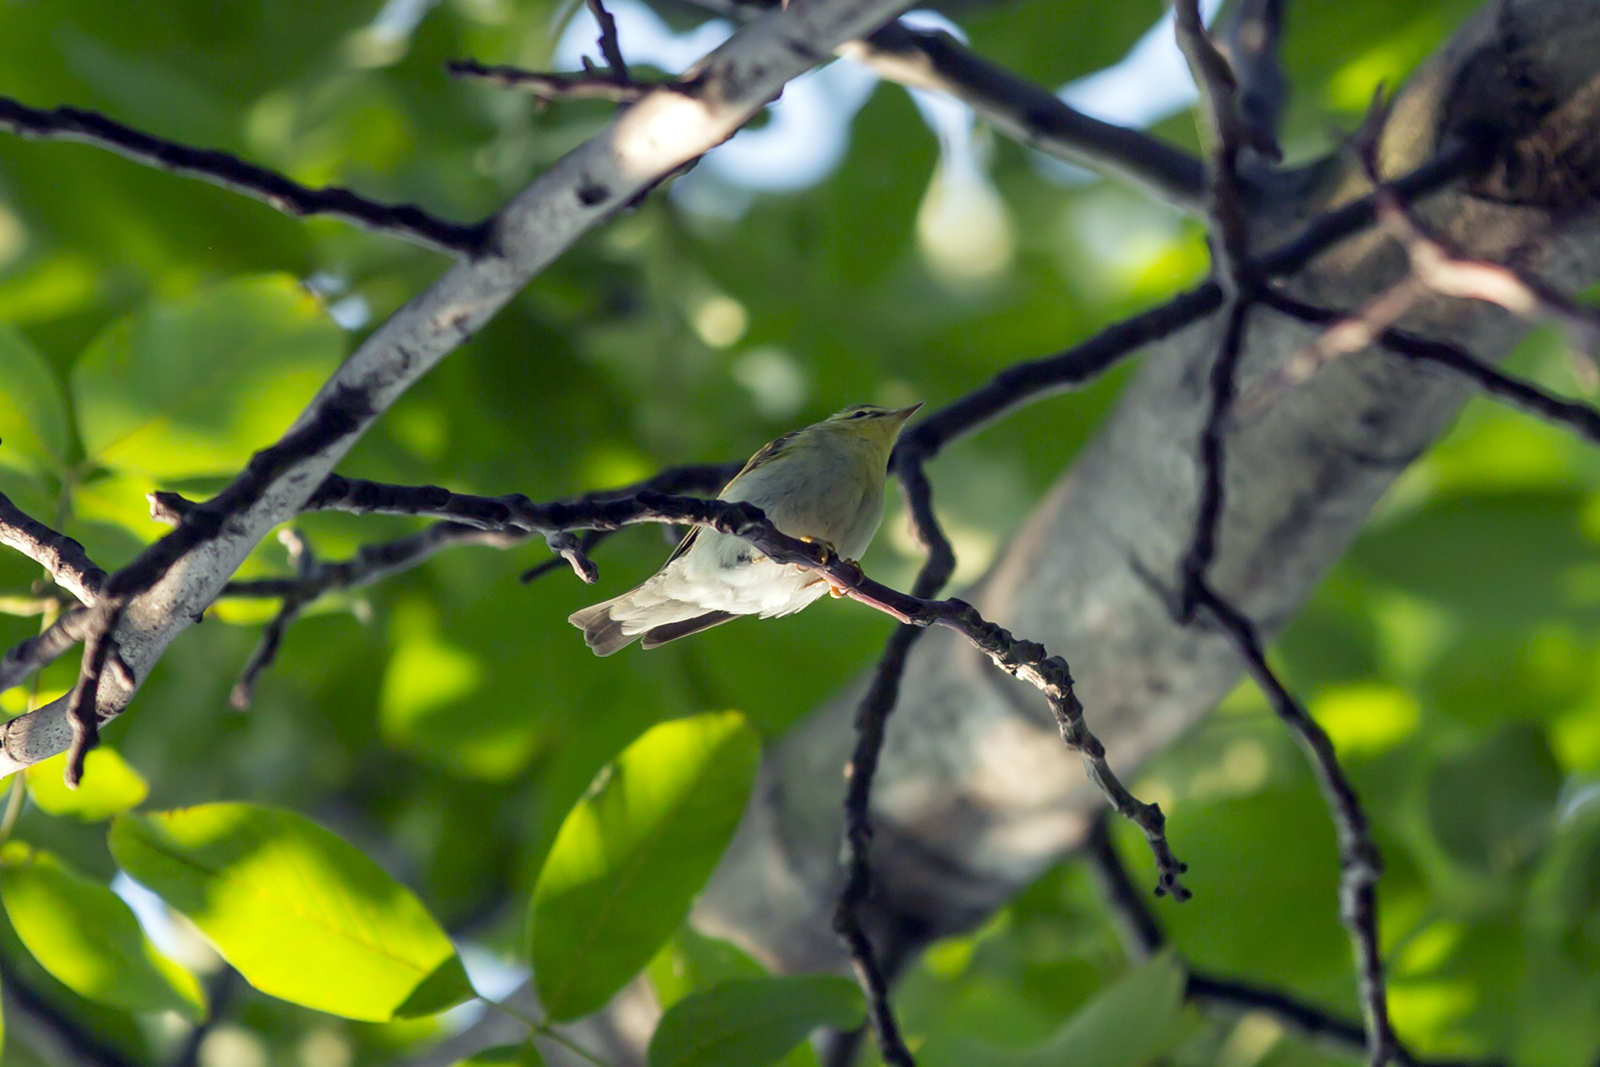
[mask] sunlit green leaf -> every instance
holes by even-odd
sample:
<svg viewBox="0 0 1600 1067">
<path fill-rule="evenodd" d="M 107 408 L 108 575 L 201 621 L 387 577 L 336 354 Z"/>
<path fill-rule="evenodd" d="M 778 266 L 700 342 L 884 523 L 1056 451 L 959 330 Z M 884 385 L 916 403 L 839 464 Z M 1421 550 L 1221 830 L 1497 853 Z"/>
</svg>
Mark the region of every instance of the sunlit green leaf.
<svg viewBox="0 0 1600 1067">
<path fill-rule="evenodd" d="M 588 795 L 569 812 L 541 872 L 534 893 L 531 916 L 532 960 L 540 999 L 553 1019 L 569 1019 L 597 1010 L 648 962 L 684 917 L 693 898 L 713 870 L 745 807 L 758 765 L 760 743 L 740 714 L 722 711 L 664 723 L 647 731 L 598 776 Z"/>
<path fill-rule="evenodd" d="M 82 877 L 60 863 L 54 856 L 12 842 L 0 857 L 0 894 L 13 927 L 30 952 L 47 971 L 73 991 L 91 1000 L 139 1011 L 175 1010 L 194 1021 L 206 1015 L 206 998 L 194 976 L 156 951 L 145 937 L 131 908 L 105 885 Z"/>
<path fill-rule="evenodd" d="M 351 1018 L 381 1021 L 394 1017 L 429 979 L 444 969 L 444 986 L 429 988 L 427 1010 L 436 1010 L 471 995 L 451 942 L 414 896 L 357 850 L 328 831 L 294 813 L 240 804 L 218 803 L 145 816 L 121 814 L 112 825 L 110 844 L 119 865 L 199 926 L 227 960 L 256 988 L 286 1000 Z"/>
<path fill-rule="evenodd" d="M 865 1002 L 856 983 L 834 975 L 802 975 L 771 978 L 733 979 L 683 998 L 664 1015 L 651 1041 L 648 1054 L 649 1067 L 763 1067 L 781 1058 L 818 1026 L 851 1031 L 865 1020 Z"/>
<path fill-rule="evenodd" d="M 30 766 L 26 772 L 30 797 L 42 809 L 54 815 L 73 815 L 88 821 L 98 821 L 136 806 L 148 796 L 149 788 L 143 777 L 112 748 L 102 745 L 87 753 L 82 779 L 77 789 L 69 789 L 64 782 L 65 753 Z"/>
<path fill-rule="evenodd" d="M 0 320 L 0 465 L 35 471 L 58 471 L 67 463 L 69 448 L 69 432 L 65 404 L 57 381 L 41 355 L 19 331 Z"/>
<path fill-rule="evenodd" d="M 313 295 L 292 278 L 282 274 L 234 279 L 176 301 L 157 303 L 111 326 L 84 351 L 73 371 L 71 384 L 85 446 L 93 460 L 114 468 L 167 479 L 236 472 L 254 451 L 273 443 L 286 429 L 342 358 L 344 337 Z"/>
</svg>

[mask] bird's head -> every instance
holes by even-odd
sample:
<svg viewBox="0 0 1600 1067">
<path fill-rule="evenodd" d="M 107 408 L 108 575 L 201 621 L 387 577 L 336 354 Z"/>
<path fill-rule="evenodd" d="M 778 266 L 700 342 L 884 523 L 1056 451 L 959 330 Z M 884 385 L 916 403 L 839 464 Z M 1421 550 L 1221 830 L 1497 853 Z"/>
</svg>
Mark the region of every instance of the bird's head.
<svg viewBox="0 0 1600 1067">
<path fill-rule="evenodd" d="M 878 446 L 887 457 L 907 420 L 923 406 L 921 402 L 902 409 L 889 409 L 871 404 L 859 404 L 848 407 L 829 417 L 822 425 L 833 432 L 851 438 L 866 441 Z"/>
</svg>

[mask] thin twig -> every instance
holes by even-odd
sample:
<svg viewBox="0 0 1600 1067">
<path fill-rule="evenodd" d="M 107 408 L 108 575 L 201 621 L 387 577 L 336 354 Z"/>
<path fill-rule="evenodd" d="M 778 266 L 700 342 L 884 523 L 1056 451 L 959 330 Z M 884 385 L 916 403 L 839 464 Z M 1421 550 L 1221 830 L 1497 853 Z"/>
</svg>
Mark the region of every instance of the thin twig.
<svg viewBox="0 0 1600 1067">
<path fill-rule="evenodd" d="M 264 628 L 256 649 L 247 662 L 230 694 L 229 703 L 232 708 L 239 711 L 246 710 L 251 704 L 255 684 L 261 674 L 274 662 L 285 632 L 309 601 L 302 596 L 285 596 L 282 601 L 279 612 Z M 310 579 L 315 575 L 316 557 L 301 533 L 291 528 L 286 528 L 279 533 L 279 540 L 286 548 L 291 563 L 302 580 Z"/>
<path fill-rule="evenodd" d="M 1194 533 L 1180 563 L 1181 586 L 1173 614 L 1179 623 L 1192 624 L 1201 610 L 1222 629 L 1281 718 L 1307 751 L 1337 830 L 1342 875 L 1339 888 L 1340 918 L 1350 935 L 1356 958 L 1358 993 L 1366 1023 L 1366 1045 L 1370 1067 L 1386 1067 L 1398 1044 L 1389 1021 L 1377 925 L 1376 883 L 1381 876 L 1381 858 L 1360 801 L 1349 782 L 1326 735 L 1271 670 L 1253 623 L 1214 591 L 1207 576 L 1216 554 L 1225 498 L 1225 437 L 1234 418 L 1238 370 L 1251 308 L 1261 298 L 1267 272 L 1256 272 L 1248 260 L 1248 218 L 1237 177 L 1240 153 L 1253 135 L 1257 151 L 1277 149 L 1259 130 L 1251 131 L 1238 113 L 1232 72 L 1207 35 L 1199 17 L 1198 0 L 1177 0 L 1177 35 L 1201 89 L 1215 142 L 1207 171 L 1212 225 L 1213 276 L 1221 281 L 1228 300 L 1221 344 L 1210 371 L 1208 409 L 1198 447 L 1200 476 Z M 1382 213 L 1389 194 L 1380 186 L 1371 198 L 1373 212 Z"/>
<path fill-rule="evenodd" d="M 1382 1067 L 1395 1056 L 1398 1044 L 1389 1019 L 1377 917 L 1376 885 L 1382 874 L 1382 859 L 1357 793 L 1342 768 L 1330 738 L 1271 669 L 1254 623 L 1220 596 L 1202 578 L 1197 582 L 1200 605 L 1228 638 L 1247 665 L 1247 669 L 1277 714 L 1304 748 L 1335 823 L 1340 857 L 1339 916 L 1351 939 L 1357 965 L 1358 993 L 1366 1023 L 1366 1049 L 1370 1067 Z"/>
<path fill-rule="evenodd" d="M 615 81 L 620 85 L 629 85 L 631 80 L 627 65 L 622 55 L 615 20 L 606 9 L 602 0 L 586 0 L 587 6 L 599 25 L 600 33 L 597 43 Z"/>
<path fill-rule="evenodd" d="M 1336 1016 L 1281 990 L 1259 986 L 1207 973 L 1186 966 L 1185 999 L 1202 1007 L 1230 1014 L 1263 1013 L 1308 1039 L 1343 1053 L 1363 1053 L 1366 1049 L 1366 1031 L 1361 1024 Z M 1107 904 L 1122 931 L 1131 959 L 1144 960 L 1164 949 L 1170 943 L 1157 915 L 1139 892 L 1111 838 L 1108 814 L 1101 810 L 1092 823 L 1081 854 L 1088 861 L 1103 890 Z M 1394 1062 L 1402 1067 L 1506 1067 L 1499 1060 L 1480 1063 L 1419 1059 L 1396 1039 Z"/>
<path fill-rule="evenodd" d="M 454 77 L 527 92 L 542 101 L 596 99 L 631 104 L 659 87 L 681 87 L 683 83 L 676 79 L 619 82 L 610 71 L 586 70 L 579 72 L 537 72 L 506 65 L 485 65 L 473 60 L 459 60 L 446 63 L 446 71 Z"/>
<path fill-rule="evenodd" d="M 855 718 L 856 746 L 844 773 L 848 784 L 844 805 L 847 879 L 835 909 L 832 925 L 844 943 L 869 1003 L 869 1014 L 884 1062 L 897 1065 L 913 1063 L 889 1005 L 887 984 L 861 918 L 861 909 L 871 893 L 871 792 L 889 718 L 894 709 L 910 651 L 923 629 L 904 623 L 892 631 Z M 955 571 L 955 553 L 932 508 L 931 486 L 926 478 L 922 454 L 913 447 L 895 451 L 892 467 L 902 486 L 913 531 L 927 556 L 914 582 L 913 595 L 925 599 L 935 596 Z"/>
<path fill-rule="evenodd" d="M 1207 280 L 1160 305 L 1114 324 L 1059 354 L 1007 367 L 988 382 L 908 428 L 897 448 L 897 453 L 914 450 L 931 459 L 942 447 L 1018 407 L 1092 380 L 1141 348 L 1196 322 L 1224 305 L 1223 289 L 1215 280 Z M 1243 267 L 1245 275 L 1262 280 L 1295 273 L 1327 249 L 1371 225 L 1375 218 L 1375 201 L 1370 195 L 1314 218 L 1297 234 L 1270 251 L 1250 258 Z M 1473 142 L 1458 141 L 1392 185 L 1412 199 L 1427 196 L 1481 166 L 1484 151 Z"/>
<path fill-rule="evenodd" d="M 359 514 L 448 515 L 452 518 L 415 535 L 386 543 L 362 547 L 353 559 L 330 563 L 318 562 L 296 532 L 281 532 L 298 572 L 293 578 L 229 582 L 223 596 L 281 598 L 281 610 L 263 629 L 262 638 L 230 696 L 230 704 L 238 711 L 248 707 L 255 681 L 271 665 L 287 629 L 304 609 L 326 593 L 363 586 L 423 563 L 440 549 L 466 543 L 504 548 L 519 545 L 534 534 L 530 530 L 504 531 L 512 519 L 512 508 L 477 497 L 464 497 L 438 486 L 406 487 L 329 475 L 301 510 L 341 510 Z M 742 467 L 737 463 L 687 465 L 667 469 L 633 486 L 572 497 L 565 503 L 614 502 L 646 489 L 673 492 L 716 489 L 726 484 Z M 599 571 L 587 553 L 613 531 L 585 530 L 580 537 L 569 531 L 549 531 L 544 538 L 556 557 L 522 575 L 524 581 L 566 563 L 588 584 L 595 582 Z M 149 493 L 152 518 L 177 526 L 201 505 L 169 490 Z"/>
<path fill-rule="evenodd" d="M 1365 132 L 1357 140 L 1368 177 L 1374 186 L 1373 198 L 1377 223 L 1405 249 L 1410 269 L 1401 279 L 1367 300 L 1357 310 L 1327 322 L 1325 329 L 1291 356 L 1278 373 L 1253 387 L 1237 406 L 1241 415 L 1256 409 L 1282 392 L 1301 383 L 1333 359 L 1370 348 L 1423 299 L 1432 294 L 1495 304 L 1533 323 L 1552 317 L 1564 327 L 1572 349 L 1574 375 L 1585 388 L 1593 388 L 1600 378 L 1594 359 L 1600 348 L 1600 312 L 1582 306 L 1539 279 L 1508 266 L 1466 257 L 1427 232 L 1411 215 L 1402 197 L 1377 173 L 1376 146 L 1387 113 L 1377 97 Z"/>
<path fill-rule="evenodd" d="M 412 204 L 392 205 L 377 202 L 340 187 L 311 188 L 225 152 L 193 148 L 141 132 L 98 113 L 73 107 L 37 109 L 0 95 L 0 128 L 25 138 L 74 141 L 110 150 L 135 162 L 214 184 L 263 202 L 291 216 L 332 215 L 372 230 L 461 256 L 472 257 L 486 249 L 493 231 L 488 221 L 469 225 L 443 220 Z"/>
<path fill-rule="evenodd" d="M 1109 814 L 1104 808 L 1094 816 L 1082 847 L 1082 852 L 1100 883 L 1103 895 L 1117 923 L 1130 957 L 1137 961 L 1147 960 L 1167 945 L 1167 939 L 1158 917 L 1141 894 L 1116 850 L 1111 834 Z"/>
<path fill-rule="evenodd" d="M 1378 184 L 1375 193 L 1378 223 L 1405 248 L 1416 283 L 1439 295 L 1495 304 L 1528 321 L 1556 320 L 1565 330 L 1575 358 L 1575 374 L 1586 388 L 1593 388 L 1600 376 L 1594 361 L 1600 352 L 1600 312 L 1584 307 L 1536 277 L 1519 271 L 1511 266 L 1466 257 L 1426 231 L 1411 215 L 1402 200 L 1386 185 Z M 1368 154 L 1369 171 L 1375 177 L 1376 164 Z"/>
<path fill-rule="evenodd" d="M 1388 329 L 1378 335 L 1374 341 L 1386 350 L 1412 360 L 1437 364 L 1469 379 L 1489 394 L 1550 421 L 1560 423 L 1594 443 L 1600 444 L 1600 411 L 1588 404 L 1562 398 L 1486 364 L 1461 347 L 1398 329 Z M 1348 313 L 1307 303 L 1275 289 L 1267 289 L 1262 292 L 1261 301 L 1275 310 L 1308 323 L 1324 324 L 1348 321 Z"/>
<path fill-rule="evenodd" d="M 1263 145 L 1258 132 L 1250 129 L 1241 121 L 1235 96 L 1237 87 L 1228 61 L 1214 45 L 1201 19 L 1198 0 L 1176 0 L 1174 5 L 1176 38 L 1201 92 L 1202 110 L 1210 130 L 1212 145 L 1206 169 L 1207 213 L 1212 233 L 1213 276 L 1221 282 L 1227 295 L 1237 296 L 1244 278 L 1244 264 L 1248 254 L 1248 218 L 1239 173 L 1240 151 L 1248 145 L 1268 153 L 1277 151 L 1269 137 Z"/>
<path fill-rule="evenodd" d="M 845 45 L 840 53 L 872 66 L 883 77 L 907 86 L 947 93 L 970 105 L 979 116 L 1014 140 L 1055 157 L 1131 183 L 1189 212 L 1199 212 L 1204 206 L 1204 172 L 1200 160 L 1146 132 L 1101 121 L 1076 110 L 1047 89 L 981 57 L 945 32 L 917 30 L 895 21 L 868 37 Z"/>
<path fill-rule="evenodd" d="M 479 545 L 505 549 L 524 543 L 533 535 L 522 530 L 488 530 L 455 522 L 438 522 L 416 534 L 392 541 L 361 547 L 351 559 L 336 561 L 316 561 L 307 574 L 292 577 L 231 580 L 218 595 L 222 598 L 257 599 L 261 598 L 299 601 L 302 608 L 326 593 L 362 587 L 419 565 L 442 549 L 463 545 Z"/>
<path fill-rule="evenodd" d="M 1231 305 L 1218 355 L 1212 364 L 1209 380 L 1209 400 L 1207 414 L 1198 447 L 1201 482 L 1197 506 L 1194 532 L 1180 564 L 1181 581 L 1176 619 L 1184 625 L 1192 621 L 1202 594 L 1206 573 L 1215 557 L 1224 503 L 1225 466 L 1223 453 L 1225 436 L 1230 425 L 1239 362 L 1244 350 L 1245 329 L 1251 305 L 1248 301 L 1236 298 Z"/>
<path fill-rule="evenodd" d="M 760 509 L 747 503 L 674 496 L 646 490 L 622 499 L 585 499 L 538 504 L 519 494 L 491 498 L 459 494 L 432 487 L 421 489 L 359 482 L 377 510 L 402 513 L 401 501 L 414 492 L 416 508 L 403 513 L 447 520 L 408 540 L 362 550 L 381 549 L 386 559 L 322 566 L 324 588 L 336 587 L 333 569 L 343 566 L 366 582 L 386 572 L 397 556 L 408 566 L 419 551 L 432 551 L 446 543 L 476 542 L 505 545 L 530 536 L 564 531 L 613 529 L 644 523 L 702 525 L 744 539 L 770 560 L 814 571 L 847 596 L 919 628 L 937 624 L 954 630 L 1003 670 L 1043 691 L 1067 743 L 1084 756 L 1092 777 L 1119 811 L 1142 827 L 1155 853 L 1164 889 L 1184 893 L 1178 880 L 1183 868 L 1167 847 L 1160 810 L 1132 797 L 1105 761 L 1104 747 L 1087 728 L 1066 661 L 1033 642 L 1018 639 L 958 599 L 934 600 L 903 593 L 867 577 L 854 562 L 837 558 L 824 545 L 787 536 L 770 523 Z M 225 595 L 281 597 L 308 593 L 307 583 L 292 578 L 230 582 Z M 212 507 L 210 501 L 185 515 L 183 530 L 199 510 Z"/>
<path fill-rule="evenodd" d="M 498 1001 L 479 996 L 480 1002 L 527 1027 L 530 1033 L 543 1037 L 564 1048 L 569 1052 L 595 1067 L 611 1067 L 607 1062 L 561 1033 L 549 1022 L 541 1022 L 513 1007 L 506 1001 Z"/>
</svg>

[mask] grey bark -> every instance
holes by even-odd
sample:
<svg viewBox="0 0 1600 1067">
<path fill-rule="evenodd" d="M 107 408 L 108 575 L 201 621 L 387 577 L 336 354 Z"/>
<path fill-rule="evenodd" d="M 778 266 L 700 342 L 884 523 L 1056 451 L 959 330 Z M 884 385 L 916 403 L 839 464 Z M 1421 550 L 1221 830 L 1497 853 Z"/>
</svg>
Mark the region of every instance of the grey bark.
<svg viewBox="0 0 1600 1067">
<path fill-rule="evenodd" d="M 1220 636 L 1173 624 L 1164 600 L 1192 530 L 1198 483 L 1196 452 L 1220 322 L 1212 319 L 1151 347 L 1115 414 L 1052 489 L 986 576 L 966 595 L 988 617 L 1068 658 L 1091 723 L 1125 778 L 1198 722 L 1239 679 L 1242 664 Z M 891 963 L 902 962 L 934 938 L 969 929 L 1080 842 L 1101 797 L 1062 743 L 1038 693 L 1001 674 L 952 635 L 934 631 L 914 649 L 874 792 L 874 935 Z M 1590 0 L 1516 0 L 1483 9 L 1413 78 L 1398 101 L 1381 146 L 1385 173 L 1400 174 L 1428 159 L 1444 129 L 1486 121 L 1517 146 L 1518 161 L 1474 193 L 1442 193 L 1418 210 L 1431 227 L 1474 256 L 1515 261 L 1568 291 L 1600 277 L 1594 194 L 1600 187 L 1600 8 Z M 1340 360 L 1233 431 L 1227 443 L 1227 499 L 1214 584 L 1270 634 L 1280 631 L 1347 547 L 1394 478 L 1449 426 L 1470 393 L 1446 372 L 1373 351 Z M 771 753 L 740 831 L 692 917 L 702 931 L 734 941 L 780 971 L 844 970 L 844 958 L 828 921 L 841 884 L 842 774 L 852 743 L 851 719 L 865 683 L 858 681 L 815 713 Z M 1345 152 L 1261 187 L 1254 203 L 1254 247 L 1264 250 L 1291 235 L 1300 221 L 1366 191 L 1357 160 Z M 1369 233 L 1322 257 L 1293 287 L 1304 298 L 1351 308 L 1401 275 L 1405 261 L 1393 244 Z M 1528 328 L 1495 307 L 1434 302 L 1404 320 L 1407 328 L 1461 344 L 1488 361 L 1504 357 Z M 1241 382 L 1261 381 L 1312 335 L 1306 328 L 1259 308 L 1252 315 Z M 1173 848 L 1192 865 L 1206 863 L 1176 840 Z"/>
</svg>

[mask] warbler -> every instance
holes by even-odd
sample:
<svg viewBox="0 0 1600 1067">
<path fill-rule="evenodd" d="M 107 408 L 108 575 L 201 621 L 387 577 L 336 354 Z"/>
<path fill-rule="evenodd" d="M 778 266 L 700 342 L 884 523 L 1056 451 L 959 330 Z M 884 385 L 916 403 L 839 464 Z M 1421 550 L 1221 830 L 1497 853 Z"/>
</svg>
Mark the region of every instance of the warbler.
<svg viewBox="0 0 1600 1067">
<path fill-rule="evenodd" d="M 854 562 L 868 547 L 882 519 L 888 459 L 900 432 L 920 403 L 895 411 L 869 404 L 849 407 L 818 423 L 781 436 L 760 449 L 718 495 L 720 500 L 755 504 L 786 535 L 825 544 L 835 555 Z M 599 656 L 610 656 L 640 637 L 646 650 L 710 628 L 742 615 L 783 616 L 801 610 L 831 589 L 825 577 L 802 567 L 772 562 L 742 538 L 697 526 L 688 532 L 657 574 L 629 592 L 573 613 L 568 621 L 584 631 L 586 644 Z"/>
</svg>

